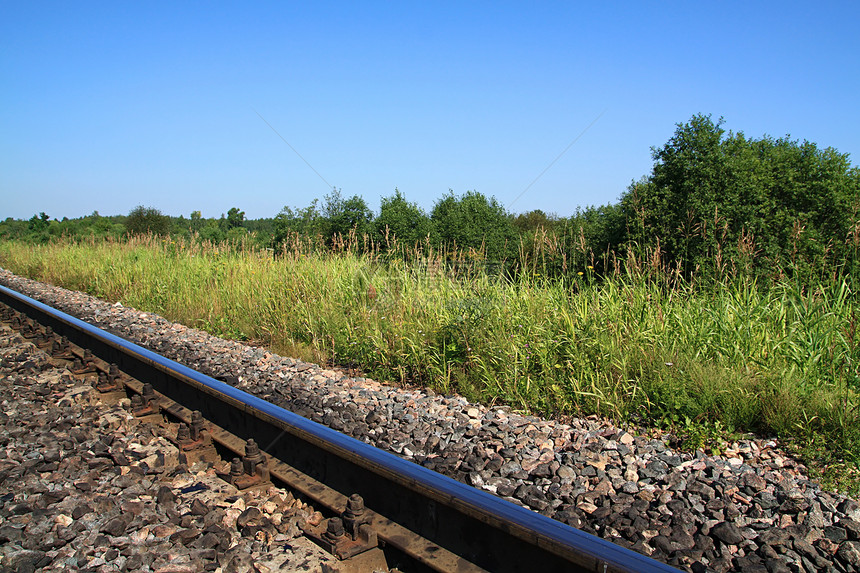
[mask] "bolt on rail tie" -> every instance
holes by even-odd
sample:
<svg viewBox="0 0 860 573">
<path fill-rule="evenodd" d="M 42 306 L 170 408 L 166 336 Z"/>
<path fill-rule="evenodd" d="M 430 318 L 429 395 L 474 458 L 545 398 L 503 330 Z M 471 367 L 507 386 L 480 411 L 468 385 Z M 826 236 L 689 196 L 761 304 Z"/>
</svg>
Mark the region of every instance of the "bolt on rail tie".
<svg viewBox="0 0 860 573">
<path fill-rule="evenodd" d="M 135 417 L 141 418 L 159 413 L 158 399 L 151 383 L 144 383 L 142 387 L 142 393 L 132 397 L 131 402 L 132 408 L 132 412 Z"/>
<path fill-rule="evenodd" d="M 190 436 L 210 433 L 200 426 L 201 419 L 191 413 L 197 408 L 207 413 L 213 441 L 234 451 L 245 451 L 226 468 L 219 463 L 218 475 L 239 483 L 252 482 L 269 473 L 334 514 L 339 521 L 320 523 L 318 537 L 327 532 L 327 542 L 341 560 L 352 553 L 351 544 L 373 546 L 375 534 L 388 550 L 399 551 L 435 571 L 583 571 L 667 573 L 676 569 L 503 500 L 327 428 L 172 361 L 0 285 L 0 300 L 12 307 L 53 326 L 55 332 L 69 337 L 80 368 L 87 362 L 78 346 L 93 348 L 104 361 L 98 369 L 110 371 L 105 364 L 114 360 L 139 382 L 130 383 L 135 410 L 154 406 L 185 423 Z M 276 443 L 264 453 L 249 439 L 247 443 L 223 428 L 234 424 L 241 435 Z M 150 380 L 161 394 L 156 394 L 151 387 L 137 394 L 144 379 Z M 355 558 L 363 562 L 372 559 L 378 547 Z M 17 319 L 23 331 L 25 319 Z M 249 477 L 246 467 L 256 474 Z"/>
<path fill-rule="evenodd" d="M 378 535 L 371 525 L 369 513 L 365 511 L 363 498 L 357 494 L 351 494 L 348 499 L 346 508 L 340 515 L 329 518 L 316 527 L 308 526 L 304 529 L 306 534 L 324 549 L 341 560 L 349 559 L 378 547 L 379 543 Z"/>
<path fill-rule="evenodd" d="M 245 445 L 245 454 L 241 457 L 234 457 L 231 463 L 230 470 L 226 480 L 240 490 L 245 490 L 253 487 L 270 483 L 270 472 L 268 462 L 268 458 L 261 451 L 253 438 L 249 438 Z"/>
<path fill-rule="evenodd" d="M 180 452 L 180 460 L 187 464 L 202 461 L 215 462 L 221 459 L 213 444 L 210 432 L 206 430 L 205 423 L 200 410 L 194 410 L 188 423 L 182 421 L 178 424 L 176 437 L 174 441 Z M 229 474 L 223 476 L 226 481 L 230 481 Z"/>
</svg>

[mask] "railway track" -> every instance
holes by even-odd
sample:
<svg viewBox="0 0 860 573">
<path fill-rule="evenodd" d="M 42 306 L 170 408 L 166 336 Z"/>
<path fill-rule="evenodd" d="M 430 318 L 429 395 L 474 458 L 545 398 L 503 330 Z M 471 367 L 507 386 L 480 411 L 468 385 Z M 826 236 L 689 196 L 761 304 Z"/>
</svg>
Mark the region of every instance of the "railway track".
<svg viewBox="0 0 860 573">
<path fill-rule="evenodd" d="M 303 418 L 97 328 L 0 285 L 3 319 L 61 360 L 67 360 L 73 372 L 91 373 L 100 392 L 129 394 L 136 415 L 180 423 L 175 442 L 188 458 L 220 455 L 233 461 L 223 477 L 240 488 L 254 488 L 271 480 L 303 496 L 332 517 L 304 532 L 339 558 L 361 570 L 361 560 L 382 548 L 404 555 L 420 568 L 438 571 L 676 571 L 673 568 L 436 473 Z"/>
</svg>

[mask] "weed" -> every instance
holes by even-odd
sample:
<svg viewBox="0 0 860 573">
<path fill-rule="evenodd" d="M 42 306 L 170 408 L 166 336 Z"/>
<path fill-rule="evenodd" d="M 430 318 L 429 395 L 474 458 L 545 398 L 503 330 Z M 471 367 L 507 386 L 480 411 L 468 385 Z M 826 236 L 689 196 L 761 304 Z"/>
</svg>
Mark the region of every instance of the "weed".
<svg viewBox="0 0 860 573">
<path fill-rule="evenodd" d="M 621 420 L 636 419 L 674 429 L 688 449 L 720 449 L 720 435 L 754 431 L 793 441 L 804 458 L 835 485 L 831 468 L 855 467 L 860 461 L 860 425 L 858 391 L 860 352 L 856 339 L 856 303 L 849 282 L 836 277 L 800 287 L 796 281 L 778 278 L 768 285 L 729 273 L 725 278 L 697 282 L 661 265 L 658 254 L 627 252 L 627 263 L 603 265 L 616 270 L 598 278 L 585 264 L 569 278 L 546 278 L 542 261 L 527 261 L 535 272 L 506 273 L 501 266 L 482 271 L 473 253 L 416 251 L 390 261 L 373 252 L 358 253 L 346 243 L 339 252 L 323 251 L 311 242 L 296 241 L 277 256 L 240 244 L 217 244 L 143 237 L 126 241 L 56 242 L 39 246 L 0 241 L 0 264 L 18 274 L 101 296 L 227 337 L 260 341 L 274 349 L 303 359 L 357 365 L 371 376 L 430 386 L 441 393 L 460 392 L 470 398 L 546 414 L 597 414 Z"/>
</svg>

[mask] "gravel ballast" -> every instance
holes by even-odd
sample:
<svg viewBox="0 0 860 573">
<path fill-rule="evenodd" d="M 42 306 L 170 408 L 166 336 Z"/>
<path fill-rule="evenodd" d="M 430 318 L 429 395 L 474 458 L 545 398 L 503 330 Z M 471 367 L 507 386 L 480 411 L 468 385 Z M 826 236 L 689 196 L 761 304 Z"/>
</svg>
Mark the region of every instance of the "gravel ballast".
<svg viewBox="0 0 860 573">
<path fill-rule="evenodd" d="M 334 559 L 300 534 L 303 523 L 322 519 L 322 515 L 285 491 L 272 487 L 240 492 L 216 475 L 214 463 L 179 464 L 179 451 L 165 436 L 167 428 L 145 424 L 126 411 L 125 404 L 105 405 L 91 383 L 72 376 L 68 370 L 51 364 L 46 354 L 5 325 L 0 325 L 0 394 L 2 401 L 0 448 L 0 572 L 42 571 L 196 573 L 210 571 L 223 573 L 287 571 L 317 571 Z"/>
<path fill-rule="evenodd" d="M 518 414 L 504 407 L 487 408 L 458 397 L 411 389 L 403 389 L 277 355 L 266 350 L 220 339 L 151 314 L 0 271 L 2 284 L 177 361 L 301 415 L 434 470 L 679 568 L 695 571 L 856 571 L 860 565 L 860 505 L 853 499 L 823 491 L 806 476 L 804 467 L 780 450 L 775 440 L 751 439 L 735 442 L 719 457 L 674 451 L 665 439 L 631 434 L 597 418 L 573 419 L 566 423 Z M 0 532 L 8 521 L 9 503 L 4 502 Z M 3 419 L 8 435 L 11 421 Z"/>
</svg>

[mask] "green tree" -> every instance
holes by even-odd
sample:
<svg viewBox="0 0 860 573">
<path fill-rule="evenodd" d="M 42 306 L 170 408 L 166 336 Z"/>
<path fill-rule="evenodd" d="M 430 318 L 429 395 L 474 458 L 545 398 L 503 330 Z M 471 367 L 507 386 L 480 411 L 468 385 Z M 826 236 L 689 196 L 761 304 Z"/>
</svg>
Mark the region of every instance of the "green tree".
<svg viewBox="0 0 860 573">
<path fill-rule="evenodd" d="M 232 229 L 243 226 L 245 218 L 245 211 L 240 211 L 237 207 L 233 207 L 228 210 L 227 217 L 227 228 Z"/>
<path fill-rule="evenodd" d="M 362 197 L 357 195 L 344 199 L 339 189 L 334 189 L 330 194 L 326 195 L 323 210 L 323 235 L 329 245 L 336 236 L 345 237 L 354 231 L 359 238 L 370 232 L 372 228 L 370 224 L 373 219 L 373 214 Z"/>
<path fill-rule="evenodd" d="M 49 225 L 50 217 L 45 212 L 41 212 L 37 215 L 33 215 L 28 222 L 28 228 L 31 233 L 38 234 L 47 232 Z"/>
<path fill-rule="evenodd" d="M 205 241 L 220 242 L 226 239 L 226 232 L 219 223 L 219 220 L 211 218 L 206 220 L 199 230 L 199 238 Z"/>
<path fill-rule="evenodd" d="M 763 273 L 777 265 L 820 265 L 828 257 L 842 260 L 846 254 L 845 240 L 856 221 L 856 206 L 860 195 L 860 172 L 850 164 L 847 154 L 841 154 L 832 148 L 820 149 L 813 143 L 771 138 L 749 139 L 742 133 L 725 133 L 721 120 L 714 122 L 709 116 L 695 115 L 689 122 L 678 125 L 672 138 L 663 147 L 651 149 L 655 165 L 647 178 L 631 185 L 622 199 L 629 239 L 643 246 L 659 247 L 669 260 L 682 263 L 685 270 L 724 266 L 745 258 L 755 259 L 754 265 Z"/>
<path fill-rule="evenodd" d="M 0 238 L 11 240 L 25 238 L 29 230 L 29 226 L 28 221 L 18 220 L 8 216 L 4 221 L 0 222 Z"/>
<path fill-rule="evenodd" d="M 622 252 L 627 235 L 626 223 L 621 203 L 598 206 L 591 206 L 584 209 L 577 209 L 576 213 L 563 223 L 559 232 L 563 235 L 567 253 L 571 255 L 571 262 L 580 267 L 571 270 L 580 271 L 582 265 L 596 265 L 601 270 L 604 263 L 602 257 L 614 251 L 618 253 Z"/>
<path fill-rule="evenodd" d="M 440 242 L 448 247 L 484 249 L 485 256 L 489 259 L 499 261 L 515 255 L 517 248 L 517 233 L 504 207 L 499 204 L 495 197 L 489 199 L 477 191 L 469 191 L 460 197 L 455 196 L 449 189 L 449 193 L 437 202 L 432 210 L 431 217 Z"/>
<path fill-rule="evenodd" d="M 29 240 L 37 242 L 46 243 L 56 231 L 55 227 L 59 225 L 57 221 L 51 222 L 49 216 L 43 212 L 38 213 L 40 214 L 32 216 L 27 223 L 28 236 Z"/>
<path fill-rule="evenodd" d="M 318 200 L 314 199 L 309 206 L 301 209 L 285 206 L 274 219 L 272 225 L 272 246 L 276 251 L 280 251 L 285 243 L 294 236 L 298 236 L 315 238 L 322 235 L 323 220 L 318 205 Z"/>
<path fill-rule="evenodd" d="M 171 226 L 171 222 L 169 217 L 162 214 L 157 208 L 138 206 L 131 210 L 125 221 L 125 225 L 126 231 L 130 234 L 142 234 L 151 233 L 163 235 L 168 234 Z"/>
<path fill-rule="evenodd" d="M 672 260 L 681 260 L 691 268 L 706 254 L 702 244 L 707 235 L 707 223 L 720 215 L 720 203 L 724 206 L 736 203 L 736 197 L 729 197 L 737 191 L 727 186 L 725 156 L 720 144 L 723 134 L 722 119 L 715 124 L 709 116 L 696 115 L 686 124 L 679 124 L 672 138 L 661 148 L 651 148 L 655 165 L 649 179 L 634 186 L 630 199 L 636 203 L 630 216 L 634 223 L 642 223 L 648 234 L 640 239 L 650 247 L 659 243 L 664 253 Z"/>
<path fill-rule="evenodd" d="M 432 222 L 430 218 L 417 204 L 408 202 L 399 189 L 395 188 L 394 194 L 389 197 L 382 197 L 380 204 L 380 213 L 373 222 L 376 232 L 381 244 L 386 245 L 395 239 L 406 246 L 413 246 L 417 243 L 426 239 L 432 230 Z"/>
<path fill-rule="evenodd" d="M 226 239 L 231 242 L 238 243 L 249 238 L 250 234 L 246 228 L 242 227 L 235 227 L 228 230 L 226 234 Z"/>
<path fill-rule="evenodd" d="M 202 214 L 200 210 L 196 210 L 191 212 L 190 217 L 190 230 L 193 232 L 199 232 L 202 226 Z"/>
<path fill-rule="evenodd" d="M 80 219 L 80 227 L 77 234 L 87 234 L 98 237 L 105 237 L 112 234 L 113 230 L 113 226 L 109 218 L 101 216 L 98 211 L 94 211 L 91 215 L 84 217 Z"/>
<path fill-rule="evenodd" d="M 540 209 L 536 209 L 525 213 L 521 213 L 512 218 L 512 223 L 521 234 L 531 234 L 539 229 L 550 230 L 554 228 L 558 222 L 558 217 L 553 214 L 548 215 Z"/>
</svg>

